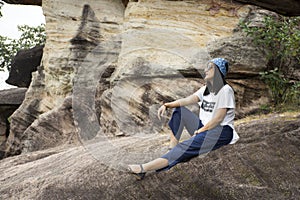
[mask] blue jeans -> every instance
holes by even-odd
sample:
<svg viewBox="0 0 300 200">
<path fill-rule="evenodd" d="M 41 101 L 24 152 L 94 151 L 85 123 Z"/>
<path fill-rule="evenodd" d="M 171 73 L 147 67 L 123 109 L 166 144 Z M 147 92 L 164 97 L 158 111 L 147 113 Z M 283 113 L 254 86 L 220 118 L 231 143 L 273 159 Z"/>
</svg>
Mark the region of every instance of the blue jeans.
<svg viewBox="0 0 300 200">
<path fill-rule="evenodd" d="M 165 170 L 169 169 L 179 163 L 188 161 L 193 158 L 201 154 L 207 153 L 211 151 L 219 148 L 222 146 L 229 144 L 232 139 L 233 135 L 233 130 L 229 125 L 223 126 L 218 126 L 210 130 L 202 132 L 194 136 L 194 131 L 202 127 L 203 125 L 199 117 L 186 108 L 184 107 L 179 107 L 174 109 L 169 125 L 175 137 L 179 140 L 185 127 L 189 133 L 192 137 L 178 144 L 172 149 L 167 153 L 161 157 L 167 159 L 169 165 L 166 167 L 157 171 Z"/>
</svg>

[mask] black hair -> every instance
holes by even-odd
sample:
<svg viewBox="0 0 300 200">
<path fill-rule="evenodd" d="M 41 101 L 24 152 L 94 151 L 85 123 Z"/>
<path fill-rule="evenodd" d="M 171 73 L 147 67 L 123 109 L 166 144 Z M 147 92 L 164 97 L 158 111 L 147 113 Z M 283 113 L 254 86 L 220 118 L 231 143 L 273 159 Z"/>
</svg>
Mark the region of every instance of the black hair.
<svg viewBox="0 0 300 200">
<path fill-rule="evenodd" d="M 225 76 L 221 73 L 220 69 L 215 64 L 214 71 L 213 83 L 207 82 L 207 84 L 206 88 L 204 92 L 204 96 L 206 96 L 210 94 L 210 93 L 214 93 L 217 94 L 223 86 L 227 84 L 226 79 L 225 81 Z M 228 64 L 226 67 L 226 71 L 228 71 Z"/>
</svg>

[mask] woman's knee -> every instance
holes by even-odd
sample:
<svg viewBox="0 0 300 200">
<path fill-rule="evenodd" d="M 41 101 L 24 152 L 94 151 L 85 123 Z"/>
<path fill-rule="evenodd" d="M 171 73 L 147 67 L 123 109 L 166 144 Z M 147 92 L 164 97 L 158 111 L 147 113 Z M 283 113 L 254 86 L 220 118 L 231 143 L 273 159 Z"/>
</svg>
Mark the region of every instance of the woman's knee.
<svg viewBox="0 0 300 200">
<path fill-rule="evenodd" d="M 174 108 L 173 114 L 175 112 L 179 112 L 180 113 L 182 108 L 185 108 L 183 107 L 178 107 Z"/>
<path fill-rule="evenodd" d="M 174 108 L 171 118 L 169 122 L 169 126 L 173 124 L 174 122 L 179 123 L 181 121 L 181 117 L 182 109 L 184 107 L 178 107 Z"/>
<path fill-rule="evenodd" d="M 188 110 L 186 107 L 182 106 L 183 107 L 178 107 L 174 108 L 172 116 L 173 115 L 180 115 L 181 117 L 182 112 L 185 112 L 183 111 Z"/>
</svg>

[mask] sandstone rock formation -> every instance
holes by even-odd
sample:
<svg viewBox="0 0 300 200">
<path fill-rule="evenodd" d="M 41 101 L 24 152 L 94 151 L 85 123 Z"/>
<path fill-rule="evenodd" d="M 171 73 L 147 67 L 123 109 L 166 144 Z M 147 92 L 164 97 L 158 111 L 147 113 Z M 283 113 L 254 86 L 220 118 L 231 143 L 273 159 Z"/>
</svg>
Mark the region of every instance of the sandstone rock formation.
<svg viewBox="0 0 300 200">
<path fill-rule="evenodd" d="M 259 6 L 266 9 L 285 15 L 290 16 L 299 16 L 300 14 L 300 5 L 299 1 L 295 0 L 289 0 L 275 1 L 277 2 L 270 0 L 236 0 L 237 2 L 254 5 Z"/>
<path fill-rule="evenodd" d="M 43 45 L 39 45 L 31 49 L 22 50 L 18 51 L 18 52 L 12 61 L 8 79 L 6 81 L 8 84 L 20 87 L 29 87 L 32 77 L 32 72 L 36 71 L 38 66 L 39 66 L 42 58 L 43 52 Z"/>
<path fill-rule="evenodd" d="M 27 88 L 10 88 L 12 89 L 0 90 L 0 94 L 1 98 L 0 99 L 0 105 L 19 105 L 23 102 L 25 95 L 26 90 L 27 92 Z"/>
<path fill-rule="evenodd" d="M 250 21 L 254 24 L 261 21 L 264 15 L 274 14 L 258 7 L 226 1 L 213 2 L 208 0 L 200 1 L 154 1 L 150 0 L 123 2 L 119 0 L 82 1 L 66 0 L 60 1 L 44 0 L 42 4 L 46 20 L 46 30 L 47 38 L 41 64 L 33 75 L 32 81 L 23 103 L 11 116 L 11 127 L 5 150 L 6 158 L 0 161 L 0 197 L 4 199 L 134 199 L 163 199 L 167 198 L 194 199 L 239 199 L 243 198 L 268 199 L 292 199 L 299 196 L 299 181 L 294 177 L 299 177 L 299 151 L 299 114 L 295 116 L 269 116 L 270 119 L 259 120 L 240 124 L 237 129 L 241 136 L 240 142 L 233 146 L 228 146 L 185 164 L 179 166 L 166 173 L 150 174 L 147 181 L 137 184 L 133 177 L 124 172 L 128 163 L 148 161 L 163 154 L 167 147 L 166 121 L 168 116 L 162 121 L 157 120 L 156 113 L 158 106 L 165 101 L 169 101 L 191 94 L 204 83 L 201 76 L 206 63 L 210 58 L 218 56 L 228 58 L 231 68 L 227 79 L 236 92 L 237 108 L 237 116 L 242 117 L 256 109 L 263 103 L 268 102 L 267 88 L 259 79 L 258 72 L 264 70 L 268 61 L 265 57 L 240 30 L 238 25 L 240 20 Z M 190 109 L 198 110 L 196 105 Z"/>
<path fill-rule="evenodd" d="M 252 120 L 238 122 L 237 129 L 241 136 L 240 141 L 236 144 L 223 147 L 205 156 L 196 158 L 187 163 L 181 164 L 167 172 L 155 173 L 149 173 L 143 181 L 136 181 L 134 177 L 125 171 L 126 163 L 136 161 L 134 157 L 127 160 L 121 159 L 122 152 L 134 152 L 134 155 L 146 155 L 153 152 L 164 153 L 167 147 L 166 135 L 150 139 L 129 137 L 120 138 L 110 142 L 110 148 L 103 148 L 104 143 L 91 144 L 83 146 L 72 146 L 66 145 L 45 150 L 26 153 L 18 156 L 7 158 L 0 162 L 1 182 L 0 193 L 1 199 L 91 199 L 203 199 L 296 199 L 300 196 L 299 189 L 300 166 L 299 159 L 299 144 L 300 118 L 299 113 L 295 115 L 270 115 Z M 105 162 L 106 158 L 111 158 L 115 162 Z M 132 150 L 132 144 L 136 144 L 136 148 Z M 152 159 L 143 157 L 144 160 Z M 89 145 L 95 146 L 89 149 Z"/>
<path fill-rule="evenodd" d="M 239 2 L 245 4 L 249 4 L 259 6 L 266 9 L 271 10 L 278 13 L 289 16 L 299 16 L 300 14 L 300 5 L 299 1 L 295 0 L 284 0 L 273 2 L 275 1 L 267 0 L 237 0 L 231 2 Z M 4 0 L 4 2 L 12 4 L 36 5 L 42 6 L 42 0 Z M 215 6 L 213 7 L 217 8 L 220 6 L 219 2 L 215 1 L 212 0 L 211 3 Z M 126 7 L 129 1 L 130 0 L 122 0 L 123 3 Z"/>
<path fill-rule="evenodd" d="M 188 95 L 195 91 L 203 84 L 201 74 L 206 63 L 211 57 L 220 56 L 227 58 L 231 64 L 229 79 L 237 94 L 238 116 L 242 116 L 258 108 L 260 104 L 268 101 L 267 89 L 258 78 L 258 72 L 266 67 L 267 61 L 262 53 L 256 51 L 251 41 L 246 39 L 244 35 L 238 29 L 239 20 L 259 20 L 262 16 L 259 8 L 223 1 L 217 9 L 212 6 L 210 1 L 197 2 L 174 1 L 161 2 L 154 4 L 150 1 L 136 2 L 129 2 L 126 9 L 120 1 L 114 1 L 101 3 L 90 0 L 84 3 L 71 1 L 64 1 L 58 4 L 52 1 L 43 1 L 43 7 L 46 18 L 46 31 L 48 39 L 44 48 L 42 64 L 33 76 L 33 81 L 28 91 L 24 102 L 11 118 L 11 129 L 8 141 L 8 155 L 12 155 L 21 151 L 24 146 L 22 138 L 36 143 L 26 135 L 25 130 L 32 130 L 36 132 L 28 135 L 43 134 L 37 128 L 29 128 L 38 121 L 42 114 L 61 107 L 66 97 L 72 94 L 72 111 L 82 138 L 93 138 L 100 132 L 112 137 L 120 134 L 131 135 L 141 131 L 152 133 L 161 131 L 163 124 L 157 121 L 155 114 L 158 105 L 164 101 L 168 101 Z M 90 127 L 94 127 L 93 131 L 89 131 Z M 69 7 L 67 12 L 63 7 Z M 83 113 L 81 108 L 87 108 Z M 249 15 L 258 17 L 248 18 Z M 61 133 L 56 131 L 53 135 Z"/>
<path fill-rule="evenodd" d="M 94 1 L 85 2 L 90 4 L 85 4 L 79 1 L 75 3 L 74 1 L 64 2 L 65 6 L 50 1 L 43 3 L 46 20 L 46 33 L 48 38 L 56 38 L 50 42 L 46 42 L 44 49 L 43 60 L 43 64 L 34 75 L 32 85 L 29 89 L 24 102 L 20 108 L 12 115 L 11 130 L 8 141 L 9 151 L 9 155 L 18 153 L 22 146 L 20 138 L 28 127 L 43 113 L 50 111 L 56 107 L 60 107 L 64 101 L 65 97 L 72 93 L 73 85 L 76 81 L 73 77 L 79 70 L 89 70 L 82 67 L 89 67 L 92 61 L 96 66 L 102 58 L 101 49 L 96 49 L 100 41 L 110 40 L 111 35 L 118 33 L 119 25 L 123 16 L 124 6 L 118 1 L 107 2 L 102 4 Z M 69 15 L 68 22 L 63 22 L 65 18 L 65 14 Z M 89 91 L 87 88 L 83 87 L 82 94 Z M 88 53 L 99 57 L 91 57 L 89 61 Z M 66 5 L 69 9 L 67 14 L 64 8 Z M 86 82 L 79 86 L 85 86 L 89 83 Z M 102 10 L 96 13 L 95 14 L 94 10 Z M 56 131 L 51 134 L 58 134 Z M 115 59 L 118 57 L 112 55 Z M 87 82 L 87 77 L 84 77 Z"/>
<path fill-rule="evenodd" d="M 9 120 L 9 118 L 12 114 L 20 105 L 23 101 L 25 96 L 26 88 L 12 88 L 14 89 L 1 90 L 0 93 L 0 159 L 1 159 L 5 156 L 6 148 L 6 141 L 9 134 L 10 125 Z"/>
</svg>

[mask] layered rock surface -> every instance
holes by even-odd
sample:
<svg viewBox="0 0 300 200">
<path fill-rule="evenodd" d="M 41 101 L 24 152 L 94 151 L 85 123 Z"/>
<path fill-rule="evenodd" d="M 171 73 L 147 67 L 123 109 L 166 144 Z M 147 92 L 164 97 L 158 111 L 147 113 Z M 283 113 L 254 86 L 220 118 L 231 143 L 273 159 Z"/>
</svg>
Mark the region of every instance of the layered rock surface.
<svg viewBox="0 0 300 200">
<path fill-rule="evenodd" d="M 267 89 L 258 77 L 258 72 L 265 69 L 267 62 L 263 54 L 256 50 L 251 41 L 239 31 L 238 24 L 240 20 L 246 20 L 259 21 L 267 12 L 257 8 L 223 1 L 217 9 L 208 1 L 193 1 L 189 2 L 181 1 L 164 1 L 155 3 L 151 1 L 131 2 L 125 8 L 121 2 L 116 0 L 102 3 L 91 1 L 84 2 L 65 1 L 58 3 L 54 1 L 43 1 L 43 8 L 46 19 L 46 29 L 47 37 L 42 62 L 37 72 L 33 74 L 33 81 L 28 91 L 24 102 L 11 118 L 11 130 L 7 145 L 7 155 L 19 154 L 23 148 L 38 150 L 34 147 L 36 135 L 44 135 L 44 131 L 57 135 L 70 130 L 52 131 L 53 124 L 43 123 L 44 129 L 35 128 L 36 124 L 40 124 L 41 118 L 56 109 L 60 109 L 67 96 L 72 95 L 71 111 L 76 124 L 70 124 L 65 127 L 76 126 L 71 130 L 78 130 L 82 138 L 90 139 L 96 136 L 99 131 L 111 137 L 115 135 L 133 135 L 139 130 L 149 133 L 161 132 L 164 124 L 158 121 L 155 113 L 160 103 L 189 95 L 197 90 L 203 83 L 201 75 L 207 61 L 213 57 L 226 57 L 232 65 L 228 76 L 229 82 L 235 89 L 237 99 L 237 116 L 241 117 L 257 108 L 268 101 Z M 56 118 L 64 118 L 64 114 L 57 113 Z M 63 7 L 69 7 L 67 12 Z"/>
<path fill-rule="evenodd" d="M 238 111 L 237 116 L 241 117 L 254 110 L 260 105 L 268 101 L 268 95 L 266 87 L 259 78 L 258 73 L 266 68 L 268 62 L 262 52 L 257 51 L 251 40 L 241 33 L 238 26 L 240 20 L 250 20 L 254 21 L 261 20 L 268 12 L 263 13 L 259 8 L 226 2 L 222 2 L 217 10 L 207 1 L 194 1 L 188 2 L 182 1 L 154 3 L 149 1 L 130 2 L 126 9 L 122 32 L 122 44 L 117 66 L 111 78 L 111 89 L 104 92 L 98 103 L 102 101 L 100 117 L 100 121 L 105 131 L 111 134 L 113 131 L 133 136 L 134 132 L 131 127 L 140 127 L 154 133 L 159 128 L 152 124 L 156 122 L 152 113 L 159 104 L 190 95 L 203 85 L 202 74 L 208 60 L 214 57 L 225 57 L 230 61 L 229 83 L 235 88 Z"/>
<path fill-rule="evenodd" d="M 241 137 L 240 141 L 236 144 L 223 147 L 205 156 L 196 158 L 187 163 L 180 164 L 166 172 L 156 173 L 150 172 L 143 181 L 137 181 L 133 175 L 126 173 L 125 164 L 146 161 L 166 152 L 168 143 L 166 135 L 162 134 L 155 137 L 128 137 L 111 140 L 107 146 L 107 141 L 99 140 L 94 143 L 82 146 L 66 145 L 41 151 L 29 152 L 18 156 L 7 158 L 1 161 L 0 166 L 1 175 L 0 180 L 0 195 L 2 199 L 139 199 L 297 199 L 299 195 L 300 159 L 299 144 L 300 118 L 299 113 L 292 115 L 274 115 L 262 116 L 257 119 L 238 122 L 237 129 Z"/>
<path fill-rule="evenodd" d="M 5 156 L 6 150 L 6 143 L 10 128 L 9 118 L 12 114 L 22 103 L 24 99 L 27 88 L 11 88 L 13 89 L 1 90 L 0 93 L 0 159 L 1 159 Z"/>
<path fill-rule="evenodd" d="M 271 0 L 237 0 L 238 2 L 243 3 L 255 5 L 281 14 L 291 16 L 299 16 L 300 14 L 300 2 L 296 0 L 289 0 L 277 1 L 275 2 Z"/>
<path fill-rule="evenodd" d="M 217 9 L 208 1 L 166 1 L 153 3 L 152 1 L 130 2 L 125 9 L 122 3 L 118 0 L 100 3 L 91 0 L 84 3 L 77 1 L 65 1 L 58 3 L 54 1 L 43 1 L 43 8 L 46 19 L 46 27 L 47 41 L 44 48 L 42 63 L 37 72 L 33 74 L 33 81 L 28 91 L 24 102 L 11 118 L 11 129 L 8 141 L 8 155 L 18 154 L 26 145 L 30 150 L 30 142 L 24 145 L 24 141 L 30 141 L 35 143 L 32 135 L 45 134 L 32 127 L 42 118 L 41 114 L 49 112 L 62 106 L 65 98 L 72 94 L 72 110 L 74 119 L 77 123 L 82 138 L 94 138 L 100 130 L 111 137 L 117 134 L 133 135 L 137 128 L 149 133 L 153 133 L 161 130 L 161 123 L 157 122 L 155 114 L 158 105 L 165 101 L 169 101 L 189 95 L 197 90 L 203 83 L 201 75 L 208 60 L 215 56 L 227 58 L 231 64 L 231 70 L 229 74 L 229 81 L 237 92 L 238 117 L 259 107 L 259 103 L 267 102 L 267 90 L 258 77 L 258 72 L 265 68 L 267 61 L 262 53 L 257 52 L 251 42 L 244 37 L 238 30 L 238 24 L 240 20 L 258 20 L 254 17 L 248 18 L 250 14 L 256 16 L 260 9 L 224 1 Z M 53 135 L 60 135 L 60 131 L 51 131 Z M 45 129 L 53 125 L 45 123 Z M 32 130 L 36 133 L 28 134 L 27 130 Z M 89 131 L 92 126 L 94 131 Z M 238 50 L 242 46 L 243 50 Z M 69 8 L 66 12 L 65 7 Z"/>
<path fill-rule="evenodd" d="M 90 77 L 81 77 L 76 80 L 73 79 L 77 71 L 84 71 L 83 67 L 88 70 L 90 65 L 96 67 L 103 58 L 102 53 L 101 46 L 97 47 L 101 42 L 108 40 L 111 36 L 119 33 L 119 24 L 123 18 L 124 6 L 118 1 L 103 2 L 89 1 L 84 2 L 78 1 L 67 1 L 59 3 L 55 1 L 43 1 L 43 10 L 46 17 L 46 32 L 48 39 L 44 48 L 42 63 L 37 72 L 33 74 L 33 80 L 25 98 L 24 102 L 11 118 L 11 129 L 8 141 L 8 155 L 19 153 L 24 145 L 21 138 L 26 138 L 26 141 L 32 141 L 31 136 L 24 134 L 25 130 L 30 126 L 44 113 L 51 112 L 53 109 L 61 107 L 65 98 L 72 93 L 73 87 L 73 83 L 80 82 L 74 90 L 81 91 L 80 95 L 84 95 L 84 92 L 93 93 L 93 91 L 89 90 L 84 86 L 88 85 L 92 86 L 98 82 L 91 83 L 87 83 Z M 89 71 L 91 75 L 100 76 L 95 71 Z M 115 53 L 111 52 L 112 57 L 116 60 Z M 49 123 L 45 128 L 52 127 Z M 81 78 L 85 80 L 85 83 L 81 82 Z M 34 129 L 37 134 L 41 132 Z M 52 132 L 52 134 L 60 134 L 57 132 Z M 67 11 L 63 8 L 69 7 Z"/>
<path fill-rule="evenodd" d="M 269 119 L 240 124 L 237 129 L 241 136 L 239 143 L 233 146 L 227 146 L 210 154 L 174 168 L 166 173 L 150 174 L 147 181 L 137 184 L 133 177 L 125 173 L 126 164 L 145 162 L 157 157 L 166 152 L 167 145 L 166 124 L 167 116 L 160 122 L 155 115 L 160 103 L 189 95 L 203 85 L 202 75 L 206 62 L 213 57 L 224 57 L 229 59 L 231 68 L 227 79 L 236 92 L 237 108 L 237 116 L 242 117 L 256 109 L 262 104 L 268 101 L 267 89 L 259 79 L 258 72 L 264 70 L 268 61 L 241 32 L 238 26 L 240 20 L 250 21 L 254 24 L 261 21 L 263 17 L 272 13 L 256 7 L 224 1 L 216 3 L 212 1 L 132 1 L 125 5 L 119 0 L 107 1 L 65 1 L 44 0 L 43 9 L 46 19 L 46 28 L 47 38 L 42 61 L 26 94 L 25 100 L 11 118 L 11 129 L 7 143 L 6 156 L 19 155 L 4 159 L 0 164 L 1 199 L 68 199 L 72 198 L 101 199 L 152 199 L 180 198 L 195 199 L 239 199 L 243 198 L 270 199 L 292 199 L 299 196 L 299 169 L 299 116 L 273 116 Z M 197 111 L 197 105 L 190 108 Z M 120 138 L 115 136 L 128 136 Z"/>
<path fill-rule="evenodd" d="M 299 1 L 295 0 L 284 0 L 273 2 L 275 1 L 269 0 L 236 0 L 236 2 L 240 2 L 241 3 L 254 5 L 262 7 L 284 15 L 293 16 L 299 16 L 300 14 L 300 5 Z M 33 5 L 37 5 L 41 6 L 42 4 L 42 0 L 4 0 L 4 2 L 11 4 L 16 4 Z M 211 1 L 211 2 L 215 7 L 219 7 L 219 2 Z M 122 1 L 125 6 L 127 5 L 129 1 L 127 0 L 122 0 Z"/>
</svg>

